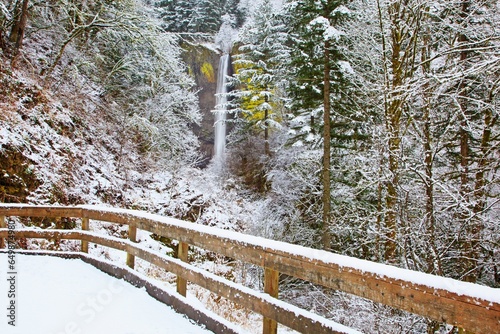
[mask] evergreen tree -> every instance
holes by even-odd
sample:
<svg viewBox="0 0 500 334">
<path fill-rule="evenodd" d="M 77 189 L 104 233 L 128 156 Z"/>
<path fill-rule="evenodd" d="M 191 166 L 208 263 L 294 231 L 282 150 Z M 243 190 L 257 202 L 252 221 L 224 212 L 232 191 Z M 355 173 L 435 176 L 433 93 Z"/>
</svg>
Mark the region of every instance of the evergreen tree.
<svg viewBox="0 0 500 334">
<path fill-rule="evenodd" d="M 331 207 L 331 167 L 332 151 L 340 154 L 338 150 L 347 147 L 349 142 L 356 138 L 360 138 L 359 127 L 361 119 L 354 109 L 352 102 L 353 88 L 351 80 L 351 68 L 343 52 L 341 41 L 343 34 L 337 27 L 350 11 L 344 5 L 347 1 L 322 0 L 324 1 L 301 0 L 288 3 L 291 26 L 290 34 L 292 46 L 291 60 L 289 66 L 291 79 L 289 91 L 292 101 L 290 105 L 296 119 L 291 123 L 296 125 L 297 135 L 296 140 L 302 140 L 313 146 L 322 145 L 323 149 L 322 168 L 321 178 L 323 215 L 322 230 L 323 248 L 331 249 L 331 231 L 332 226 Z"/>
<path fill-rule="evenodd" d="M 160 8 L 160 18 L 162 18 L 164 23 L 164 29 L 170 32 L 187 32 L 192 24 L 192 16 L 195 11 L 195 7 L 198 1 L 188 0 L 163 0 L 158 2 L 156 6 Z"/>
<path fill-rule="evenodd" d="M 189 31 L 194 32 L 214 33 L 218 31 L 220 26 L 222 22 L 222 16 L 225 12 L 225 1 L 221 0 L 199 0 L 194 9 L 192 16 L 193 18 L 189 27 Z"/>
<path fill-rule="evenodd" d="M 163 0 L 158 2 L 156 6 L 160 9 L 160 16 L 163 20 L 165 30 L 172 32 L 207 33 L 212 34 L 218 31 L 222 23 L 222 19 L 223 15 L 228 14 L 232 16 L 235 28 L 241 26 L 244 20 L 244 14 L 239 8 L 239 0 Z"/>
<path fill-rule="evenodd" d="M 286 35 L 284 26 L 275 14 L 269 0 L 265 0 L 257 10 L 258 14 L 253 22 L 248 24 L 241 30 L 240 41 L 242 45 L 239 49 L 240 53 L 235 56 L 234 65 L 237 71 L 230 82 L 237 88 L 230 93 L 234 97 L 233 104 L 237 106 L 233 111 L 240 113 L 247 126 L 257 133 L 264 133 L 265 153 L 270 156 L 269 139 L 269 129 L 275 127 L 279 127 L 280 117 L 277 111 L 280 107 L 281 101 L 279 97 L 278 88 L 280 65 L 288 53 L 284 46 Z"/>
<path fill-rule="evenodd" d="M 238 28 L 242 27 L 245 21 L 246 16 L 244 11 L 239 7 L 240 1 L 238 0 L 227 0 L 226 3 L 226 7 L 228 10 L 228 14 L 232 15 L 234 18 L 235 26 L 233 27 Z"/>
</svg>

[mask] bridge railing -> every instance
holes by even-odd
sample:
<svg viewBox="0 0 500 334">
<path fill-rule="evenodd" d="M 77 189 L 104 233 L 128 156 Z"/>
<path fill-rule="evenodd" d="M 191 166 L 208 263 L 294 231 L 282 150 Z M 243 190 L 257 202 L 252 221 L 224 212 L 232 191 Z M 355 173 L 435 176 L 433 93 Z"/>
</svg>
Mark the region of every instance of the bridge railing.
<svg viewBox="0 0 500 334">
<path fill-rule="evenodd" d="M 412 271 L 276 241 L 191 223 L 138 211 L 87 206 L 69 207 L 0 204 L 0 247 L 8 234 L 4 217 L 9 216 L 36 217 L 62 217 L 81 218 L 82 230 L 58 230 L 20 229 L 14 231 L 15 238 L 33 238 L 81 240 L 82 251 L 87 253 L 89 242 L 121 250 L 127 253 L 127 265 L 133 269 L 136 256 L 177 275 L 177 291 L 185 296 L 188 281 L 211 291 L 264 316 L 263 333 L 277 333 L 277 322 L 302 333 L 351 333 L 355 331 L 278 300 L 278 285 L 280 273 L 298 278 L 333 289 L 342 291 L 435 320 L 462 328 L 475 333 L 500 333 L 500 290 L 492 288 Z M 189 244 L 194 246 L 264 268 L 264 293 L 247 288 L 198 268 L 187 263 Z M 177 259 L 153 252 L 136 242 L 137 228 L 179 241 Z M 90 220 L 129 225 L 129 240 L 100 235 L 89 231 Z"/>
</svg>

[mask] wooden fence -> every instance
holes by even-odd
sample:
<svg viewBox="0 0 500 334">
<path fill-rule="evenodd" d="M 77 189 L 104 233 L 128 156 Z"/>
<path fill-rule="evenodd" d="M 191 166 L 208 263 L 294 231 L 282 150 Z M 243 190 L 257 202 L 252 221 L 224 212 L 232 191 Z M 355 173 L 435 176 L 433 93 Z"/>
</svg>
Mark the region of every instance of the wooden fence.
<svg viewBox="0 0 500 334">
<path fill-rule="evenodd" d="M 177 275 L 177 291 L 185 296 L 187 281 L 209 290 L 263 316 L 263 333 L 277 333 L 277 322 L 303 333 L 354 333 L 355 331 L 279 300 L 278 295 L 279 273 L 299 278 L 329 288 L 342 291 L 435 320 L 462 328 L 474 333 L 500 333 L 500 290 L 352 258 L 331 253 L 195 224 L 138 211 L 86 206 L 70 207 L 0 204 L 0 247 L 5 246 L 4 238 L 14 234 L 15 239 L 24 238 L 64 239 L 81 240 L 81 251 L 88 252 L 88 243 L 98 244 L 127 252 L 127 266 L 133 269 L 136 256 Z M 191 265 L 187 263 L 189 246 L 191 245 L 235 259 L 262 267 L 264 271 L 264 293 L 250 289 Z M 58 218 L 63 217 L 80 218 L 82 230 L 22 229 L 9 230 L 5 220 L 7 216 Z M 147 231 L 179 241 L 177 259 L 153 252 L 135 241 L 138 229 Z M 102 235 L 89 231 L 90 221 L 101 221 L 128 225 L 128 239 L 120 239 Z"/>
</svg>

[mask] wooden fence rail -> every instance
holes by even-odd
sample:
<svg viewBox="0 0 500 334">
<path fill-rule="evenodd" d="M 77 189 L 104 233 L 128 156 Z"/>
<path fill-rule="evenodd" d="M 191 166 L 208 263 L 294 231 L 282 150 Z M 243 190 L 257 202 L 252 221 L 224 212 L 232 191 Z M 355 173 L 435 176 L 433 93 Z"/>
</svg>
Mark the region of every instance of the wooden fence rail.
<svg viewBox="0 0 500 334">
<path fill-rule="evenodd" d="M 133 269 L 135 256 L 141 258 L 177 275 L 177 291 L 185 296 L 187 281 L 201 286 L 264 316 L 263 333 L 276 333 L 277 322 L 303 333 L 350 333 L 354 331 L 278 300 L 278 283 L 279 273 L 296 277 L 313 283 L 359 296 L 440 322 L 460 327 L 475 333 L 500 333 L 500 290 L 352 258 L 331 253 L 195 224 L 138 211 L 96 207 L 92 206 L 67 207 L 0 204 L 0 246 L 9 233 L 3 217 L 10 216 L 37 217 L 69 217 L 82 219 L 82 231 L 70 230 L 46 230 L 20 229 L 15 231 L 15 238 L 73 239 L 82 241 L 82 251 L 87 252 L 89 242 L 121 250 L 127 252 L 127 265 Z M 264 268 L 264 293 L 249 289 L 195 267 L 186 262 L 189 244 Z M 136 240 L 137 228 L 179 241 L 178 259 L 160 255 L 142 247 Z M 89 231 L 89 220 L 94 220 L 129 225 L 129 240 L 106 237 Z"/>
</svg>

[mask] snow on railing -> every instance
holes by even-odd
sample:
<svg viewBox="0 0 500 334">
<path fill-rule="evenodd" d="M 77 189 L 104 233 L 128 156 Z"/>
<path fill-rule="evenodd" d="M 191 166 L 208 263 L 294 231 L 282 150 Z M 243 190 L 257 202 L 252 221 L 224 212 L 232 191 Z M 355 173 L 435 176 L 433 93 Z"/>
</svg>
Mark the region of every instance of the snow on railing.
<svg viewBox="0 0 500 334">
<path fill-rule="evenodd" d="M 355 333 L 356 331 L 281 301 L 277 300 L 279 273 L 296 277 L 313 283 L 359 296 L 440 322 L 460 327 L 475 333 L 500 333 L 500 290 L 488 287 L 394 267 L 386 265 L 239 233 L 191 223 L 140 211 L 88 206 L 67 207 L 0 204 L 0 247 L 4 246 L 2 238 L 8 237 L 4 216 L 45 217 L 69 217 L 82 219 L 82 231 L 70 230 L 52 230 L 16 229 L 15 238 L 81 239 L 82 252 L 88 252 L 88 241 L 127 252 L 127 265 L 133 269 L 136 256 L 177 275 L 177 291 L 185 297 L 187 281 L 196 284 L 264 316 L 263 333 L 276 333 L 278 322 L 299 332 L 314 333 Z M 247 288 L 198 268 L 187 263 L 188 244 L 264 268 L 264 293 Z M 152 251 L 136 243 L 137 228 L 179 241 L 178 254 L 176 259 Z M 129 240 L 113 238 L 87 231 L 91 220 L 129 225 Z"/>
</svg>

